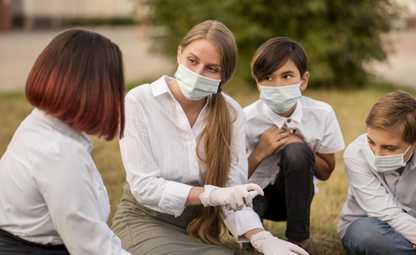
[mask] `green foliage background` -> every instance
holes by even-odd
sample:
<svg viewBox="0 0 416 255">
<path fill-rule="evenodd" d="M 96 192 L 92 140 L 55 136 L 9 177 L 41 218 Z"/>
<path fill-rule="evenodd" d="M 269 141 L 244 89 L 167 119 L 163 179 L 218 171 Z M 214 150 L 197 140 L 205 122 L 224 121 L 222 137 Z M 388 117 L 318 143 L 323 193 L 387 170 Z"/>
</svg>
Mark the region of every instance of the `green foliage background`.
<svg viewBox="0 0 416 255">
<path fill-rule="evenodd" d="M 225 23 L 235 33 L 240 53 L 240 63 L 238 75 L 245 79 L 249 78 L 249 65 L 251 57 L 258 46 L 271 37 L 280 36 L 287 36 L 299 42 L 305 47 L 310 59 L 310 69 L 314 86 L 338 87 L 355 86 L 361 86 L 366 83 L 368 76 L 362 66 L 370 60 L 383 60 L 387 57 L 382 45 L 381 35 L 392 29 L 393 23 L 398 16 L 398 8 L 392 0 L 298 0 L 294 1 L 282 0 L 207 0 L 203 1 L 193 0 L 148 0 L 147 4 L 150 10 L 147 21 L 162 28 L 162 37 L 155 40 L 158 47 L 169 54 L 174 55 L 178 44 L 181 39 L 192 26 L 206 19 L 216 19 Z"/>
</svg>

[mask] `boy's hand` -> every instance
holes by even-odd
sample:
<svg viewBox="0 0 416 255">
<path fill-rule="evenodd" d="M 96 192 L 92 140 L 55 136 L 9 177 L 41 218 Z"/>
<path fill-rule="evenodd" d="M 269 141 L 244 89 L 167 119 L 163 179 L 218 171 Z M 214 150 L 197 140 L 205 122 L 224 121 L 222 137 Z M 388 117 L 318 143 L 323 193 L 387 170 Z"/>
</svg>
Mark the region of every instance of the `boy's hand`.
<svg viewBox="0 0 416 255">
<path fill-rule="evenodd" d="M 290 144 L 299 143 L 304 143 L 304 142 L 303 138 L 299 135 L 292 133 L 290 133 L 284 140 L 284 146 L 286 146 Z"/>
<path fill-rule="evenodd" d="M 285 145 L 286 141 L 286 138 L 291 135 L 288 131 L 274 126 L 268 129 L 261 135 L 260 140 L 257 146 L 256 147 L 255 152 L 257 156 L 260 161 L 267 157 L 273 153 L 278 151 L 282 149 Z"/>
</svg>

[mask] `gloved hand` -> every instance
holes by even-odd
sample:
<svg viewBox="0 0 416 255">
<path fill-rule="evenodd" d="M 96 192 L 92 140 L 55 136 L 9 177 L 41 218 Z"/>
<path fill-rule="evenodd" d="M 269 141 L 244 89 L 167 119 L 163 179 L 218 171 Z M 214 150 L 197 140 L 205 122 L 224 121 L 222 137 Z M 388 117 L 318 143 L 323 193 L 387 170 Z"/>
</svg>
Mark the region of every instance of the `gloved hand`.
<svg viewBox="0 0 416 255">
<path fill-rule="evenodd" d="M 294 244 L 277 238 L 273 236 L 270 232 L 266 231 L 262 231 L 256 234 L 251 237 L 250 241 L 252 245 L 257 251 L 261 252 L 266 255 L 309 255 L 305 250 Z"/>
<path fill-rule="evenodd" d="M 259 185 L 252 183 L 247 184 L 239 185 L 230 187 L 226 187 L 222 188 L 217 186 L 207 185 L 204 186 L 204 190 L 199 196 L 201 202 L 204 207 L 211 206 L 223 206 L 227 209 L 236 211 L 241 209 L 245 206 L 248 207 L 252 207 L 252 202 L 253 198 L 260 194 L 260 195 L 264 195 L 263 189 Z"/>
</svg>

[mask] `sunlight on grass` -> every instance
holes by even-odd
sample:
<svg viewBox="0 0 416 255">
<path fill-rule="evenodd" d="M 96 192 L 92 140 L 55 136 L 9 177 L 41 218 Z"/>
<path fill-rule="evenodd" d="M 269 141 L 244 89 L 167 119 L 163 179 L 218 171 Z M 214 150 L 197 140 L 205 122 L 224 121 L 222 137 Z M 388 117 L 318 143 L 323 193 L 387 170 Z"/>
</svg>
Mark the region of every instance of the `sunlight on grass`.
<svg viewBox="0 0 416 255">
<path fill-rule="evenodd" d="M 337 167 L 329 181 L 319 183 L 319 193 L 314 197 L 311 223 L 312 227 L 312 238 L 318 254 L 331 255 L 343 254 L 336 232 L 337 219 L 346 194 L 347 182 L 340 153 L 337 157 Z M 370 107 L 381 95 L 393 90 L 392 86 L 387 85 L 383 86 L 373 86 L 364 89 L 338 90 L 308 90 L 305 95 L 327 102 L 332 105 L 336 112 L 343 131 L 345 140 L 347 144 L 365 130 L 364 119 Z M 113 213 L 120 198 L 125 176 L 122 165 L 117 141 L 105 142 L 94 138 L 95 144 L 93 156 L 102 175 L 110 196 Z M 0 110 L 2 117 L 0 132 L 0 154 L 4 152 L 17 126 L 30 111 L 31 107 L 21 93 L 0 93 Z M 235 86 L 242 81 L 235 80 L 224 89 L 234 97 L 244 106 L 254 101 L 258 96 L 257 91 L 246 86 Z M 285 224 L 266 221 L 264 226 L 280 237 L 284 237 Z M 131 82 L 129 88 L 142 82 Z"/>
</svg>

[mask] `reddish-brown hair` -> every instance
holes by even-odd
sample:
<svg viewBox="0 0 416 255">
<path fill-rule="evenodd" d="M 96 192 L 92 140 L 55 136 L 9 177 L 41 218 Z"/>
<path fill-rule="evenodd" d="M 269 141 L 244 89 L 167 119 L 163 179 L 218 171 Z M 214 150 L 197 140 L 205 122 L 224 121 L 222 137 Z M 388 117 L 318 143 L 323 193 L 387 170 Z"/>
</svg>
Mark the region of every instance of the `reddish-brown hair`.
<svg viewBox="0 0 416 255">
<path fill-rule="evenodd" d="M 77 29 L 70 29 L 59 34 L 51 41 L 38 57 L 29 74 L 26 85 L 26 97 L 32 105 L 52 116 L 56 117 L 76 130 L 101 137 L 109 140 L 117 136 L 121 137 L 124 130 L 124 93 L 125 95 L 122 54 L 118 46 L 105 37 L 94 32 Z"/>
</svg>

